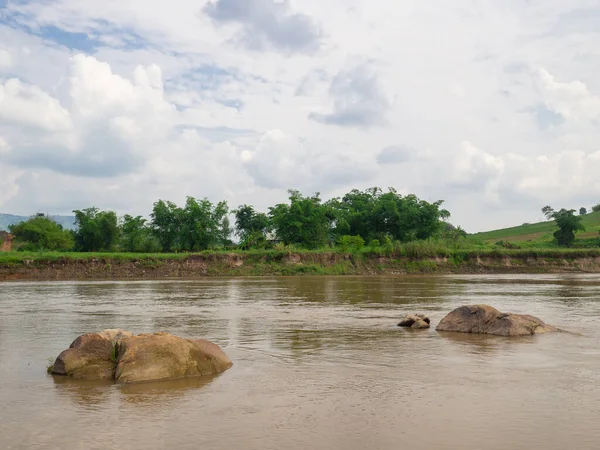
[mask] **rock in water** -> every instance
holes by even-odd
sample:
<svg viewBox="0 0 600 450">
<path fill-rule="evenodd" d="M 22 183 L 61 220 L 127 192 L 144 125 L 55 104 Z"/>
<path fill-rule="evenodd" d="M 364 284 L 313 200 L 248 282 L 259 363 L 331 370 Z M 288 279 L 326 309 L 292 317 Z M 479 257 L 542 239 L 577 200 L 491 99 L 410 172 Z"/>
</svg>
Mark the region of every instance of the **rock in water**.
<svg viewBox="0 0 600 450">
<path fill-rule="evenodd" d="M 126 337 L 130 337 L 134 334 L 131 332 L 119 329 L 107 329 L 98 334 L 110 340 L 114 345 L 122 339 Z"/>
<path fill-rule="evenodd" d="M 76 338 L 68 349 L 62 352 L 57 358 L 50 372 L 56 375 L 65 375 L 77 379 L 109 379 L 113 378 L 116 362 L 114 350 L 114 346 L 110 338 L 99 333 L 87 333 Z"/>
<path fill-rule="evenodd" d="M 421 328 L 430 328 L 430 319 L 422 314 L 408 314 L 399 322 L 398 326 L 402 327 Z"/>
<path fill-rule="evenodd" d="M 533 316 L 509 313 L 502 313 L 489 305 L 471 305 L 460 307 L 454 310 L 442 319 L 436 328 L 436 331 L 458 332 L 487 334 L 503 336 L 520 336 L 538 334 L 559 331 L 557 328 L 546 324 L 541 320 Z"/>
<path fill-rule="evenodd" d="M 208 341 L 200 339 L 196 340 L 185 339 L 165 333 L 157 333 L 153 334 L 142 334 L 122 339 L 118 344 L 118 363 L 115 374 L 115 380 L 122 382 L 134 382 L 169 379 L 196 376 L 218 374 L 230 368 L 232 363 L 219 346 Z"/>
<path fill-rule="evenodd" d="M 415 321 L 411 326 L 412 329 L 426 329 L 430 328 L 430 322 L 427 322 L 429 321 L 422 319 Z"/>
<path fill-rule="evenodd" d="M 55 375 L 63 375 L 78 379 L 112 379 L 125 382 L 147 381 L 217 374 L 226 370 L 232 366 L 232 362 L 217 345 L 202 339 L 185 339 L 164 333 L 134 335 L 130 332 L 121 330 L 105 330 L 99 333 L 89 333 L 79 336 L 70 347 L 59 355 L 50 371 Z"/>
</svg>

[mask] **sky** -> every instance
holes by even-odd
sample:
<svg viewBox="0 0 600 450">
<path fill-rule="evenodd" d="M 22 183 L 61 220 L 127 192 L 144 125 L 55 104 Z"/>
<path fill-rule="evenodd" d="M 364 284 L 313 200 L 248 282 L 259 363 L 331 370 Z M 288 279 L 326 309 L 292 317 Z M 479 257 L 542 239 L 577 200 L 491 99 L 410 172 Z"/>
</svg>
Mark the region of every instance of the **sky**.
<svg viewBox="0 0 600 450">
<path fill-rule="evenodd" d="M 394 0 L 124 0 L 0 0 L 0 212 L 27 215 L 39 212 L 62 214 L 91 206 L 147 217 L 158 198 L 183 204 L 187 196 L 227 201 L 231 208 L 247 203 L 261 210 L 286 200 L 288 188 L 310 195 L 318 191 L 323 199 L 338 197 L 354 188 L 389 187 L 428 201 L 444 200 L 453 224 L 473 232 L 542 220 L 541 206 L 589 208 L 600 201 L 600 0 Z"/>
</svg>

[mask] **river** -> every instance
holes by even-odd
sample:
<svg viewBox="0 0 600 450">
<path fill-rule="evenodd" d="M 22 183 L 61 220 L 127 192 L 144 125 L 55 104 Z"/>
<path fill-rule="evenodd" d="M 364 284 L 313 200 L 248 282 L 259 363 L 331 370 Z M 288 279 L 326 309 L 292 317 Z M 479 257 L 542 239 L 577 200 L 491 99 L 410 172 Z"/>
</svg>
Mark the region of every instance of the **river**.
<svg viewBox="0 0 600 450">
<path fill-rule="evenodd" d="M 216 279 L 192 281 L 0 283 L 0 448 L 5 449 L 245 449 L 298 449 L 529 450 L 598 449 L 600 437 L 600 275 L 483 275 L 473 276 L 339 277 Z M 80 334 L 107 328 L 122 328 L 136 332 L 164 331 L 186 337 L 203 337 L 218 343 L 235 363 L 231 369 L 216 378 L 130 385 L 79 383 L 46 375 L 47 358 L 54 358 Z M 404 312 L 426 312 L 434 325 L 455 306 L 475 303 L 489 304 L 503 311 L 528 313 L 572 332 L 519 338 L 436 333 L 434 329 L 414 331 L 395 326 Z"/>
</svg>

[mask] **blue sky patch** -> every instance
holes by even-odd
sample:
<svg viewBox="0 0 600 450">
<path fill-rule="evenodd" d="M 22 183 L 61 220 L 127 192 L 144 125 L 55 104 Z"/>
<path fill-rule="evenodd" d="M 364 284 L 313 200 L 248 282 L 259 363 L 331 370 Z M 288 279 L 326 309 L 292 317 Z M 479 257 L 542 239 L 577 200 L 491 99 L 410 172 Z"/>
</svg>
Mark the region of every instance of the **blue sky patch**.
<svg viewBox="0 0 600 450">
<path fill-rule="evenodd" d="M 88 53 L 92 52 L 99 46 L 97 41 L 89 37 L 88 34 L 79 32 L 69 32 L 53 26 L 41 27 L 36 33 L 41 37 L 73 50 L 77 50 Z"/>
<path fill-rule="evenodd" d="M 536 122 L 538 126 L 541 130 L 547 130 L 562 125 L 564 122 L 564 118 L 559 114 L 549 109 L 545 105 L 541 104 L 532 108 L 532 112 L 534 115 Z"/>
</svg>

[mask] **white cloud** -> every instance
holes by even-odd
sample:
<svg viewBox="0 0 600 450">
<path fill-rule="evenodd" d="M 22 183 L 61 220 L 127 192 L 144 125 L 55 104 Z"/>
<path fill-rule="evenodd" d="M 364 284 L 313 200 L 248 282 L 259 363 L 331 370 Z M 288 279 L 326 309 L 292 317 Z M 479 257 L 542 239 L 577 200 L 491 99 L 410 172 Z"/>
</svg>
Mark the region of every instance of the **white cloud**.
<svg viewBox="0 0 600 450">
<path fill-rule="evenodd" d="M 277 129 L 273 129 L 265 133 L 260 140 L 254 151 L 246 151 L 241 154 L 241 159 L 244 165 L 257 184 L 266 188 L 283 190 L 291 188 L 308 190 L 312 192 L 324 189 L 329 190 L 336 187 L 349 185 L 369 180 L 374 174 L 374 162 L 365 162 L 363 158 L 353 158 L 343 154 L 321 150 L 328 147 L 325 142 L 317 143 L 302 140 Z"/>
<path fill-rule="evenodd" d="M 2 48 L 0 48 L 0 71 L 10 68 L 13 64 L 13 60 L 11 54 L 6 50 Z"/>
<path fill-rule="evenodd" d="M 310 117 L 324 124 L 357 127 L 355 126 L 368 127 L 375 125 L 382 125 L 386 123 L 386 114 L 391 105 L 387 96 L 380 85 L 377 74 L 369 63 L 363 63 L 347 69 L 342 70 L 333 78 L 329 89 L 329 93 L 333 100 L 333 111 L 323 113 L 312 112 Z"/>
<path fill-rule="evenodd" d="M 567 82 L 556 81 L 555 77 L 545 69 L 539 68 L 536 73 L 543 100 L 546 106 L 551 110 L 559 114 L 565 119 L 574 121 L 583 120 L 591 120 L 600 118 L 600 97 L 592 94 L 584 83 L 578 80 Z"/>
<path fill-rule="evenodd" d="M 8 122 L 15 123 L 20 123 L 44 129 L 48 131 L 62 131 L 70 129 L 72 126 L 68 111 L 62 107 L 58 101 L 36 86 L 28 85 L 21 82 L 18 79 L 12 78 L 0 84 L 0 118 Z"/>
<path fill-rule="evenodd" d="M 13 167 L 11 167 L 0 162 L 0 205 L 4 204 L 15 197 L 19 192 L 19 186 L 18 179 L 24 172 Z M 0 155 L 2 148 L 0 144 Z"/>
<path fill-rule="evenodd" d="M 411 1 L 321 0 L 292 1 L 178 0 L 150 9 L 145 1 L 56 0 L 40 1 L 9 2 L 3 11 L 10 20 L 0 26 L 0 132 L 6 143 L 2 157 L 19 176 L 11 176 L 11 198 L 0 203 L 0 211 L 28 214 L 42 207 L 58 213 L 93 204 L 147 214 L 157 197 L 182 201 L 185 195 L 227 198 L 232 204 L 253 203 L 262 208 L 286 198 L 286 189 L 293 187 L 335 196 L 352 187 L 392 186 L 430 200 L 445 199 L 455 221 L 471 231 L 524 222 L 544 204 L 579 206 L 600 196 L 596 179 L 598 122 L 600 118 L 600 63 L 594 50 L 600 47 L 600 33 L 593 27 L 592 0 L 536 2 L 480 2 L 467 7 Z"/>
<path fill-rule="evenodd" d="M 6 141 L 1 135 L 0 138 L 0 155 L 8 153 L 10 149 L 10 147 Z"/>
<path fill-rule="evenodd" d="M 453 157 L 452 165 L 448 167 L 450 174 L 450 181 L 457 186 L 465 187 L 471 189 L 484 189 L 489 190 L 493 189 L 504 172 L 505 168 L 505 164 L 502 158 L 494 156 L 481 150 L 466 140 L 460 145 L 460 149 Z"/>
</svg>

